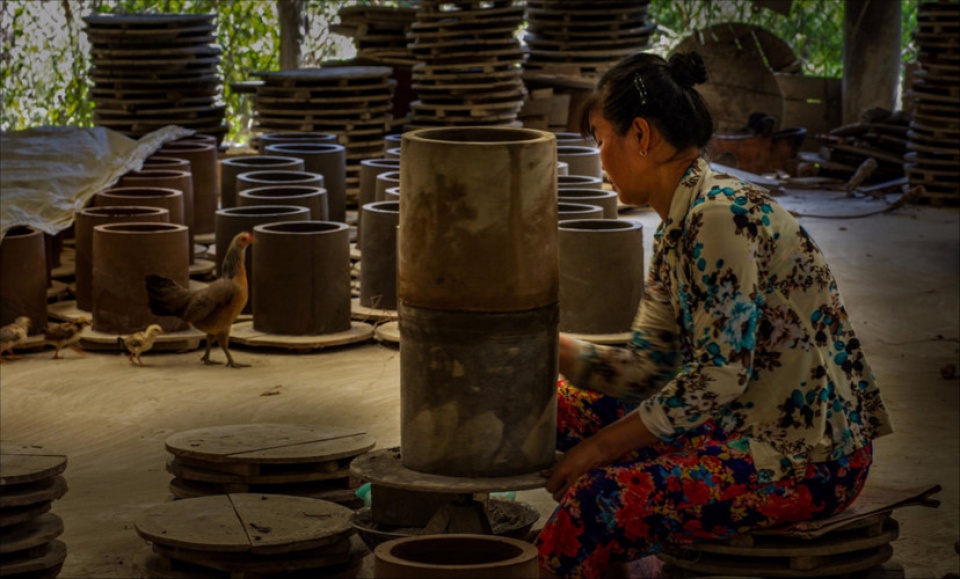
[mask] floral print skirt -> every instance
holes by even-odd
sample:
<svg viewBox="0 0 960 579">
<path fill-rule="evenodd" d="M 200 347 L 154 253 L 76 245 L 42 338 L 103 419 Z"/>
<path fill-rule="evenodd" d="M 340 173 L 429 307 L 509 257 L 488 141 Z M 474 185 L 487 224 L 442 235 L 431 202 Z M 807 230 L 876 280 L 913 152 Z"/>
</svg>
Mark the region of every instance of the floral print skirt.
<svg viewBox="0 0 960 579">
<path fill-rule="evenodd" d="M 656 553 L 667 547 L 707 540 L 720 540 L 736 534 L 797 521 L 825 518 L 840 512 L 852 503 L 864 485 L 872 458 L 870 445 L 840 460 L 808 465 L 803 477 L 760 483 L 749 450 L 747 436 L 725 433 L 708 422 L 670 443 L 665 442 L 625 455 L 620 461 L 588 472 L 569 488 L 537 539 L 541 566 L 562 577 L 603 577 L 611 560 L 631 561 Z M 582 391 L 561 380 L 558 392 L 558 449 L 566 450 L 632 410 L 634 405 L 594 393 Z"/>
</svg>

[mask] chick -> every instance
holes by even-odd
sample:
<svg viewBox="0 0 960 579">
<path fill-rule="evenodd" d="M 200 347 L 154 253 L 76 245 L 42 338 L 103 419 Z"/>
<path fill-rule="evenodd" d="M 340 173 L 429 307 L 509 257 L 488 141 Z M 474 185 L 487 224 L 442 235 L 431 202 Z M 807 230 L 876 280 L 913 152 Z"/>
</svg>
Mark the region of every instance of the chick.
<svg viewBox="0 0 960 579">
<path fill-rule="evenodd" d="M 86 328 L 91 325 L 91 321 L 87 318 L 82 316 L 71 322 L 66 322 L 58 324 L 49 324 L 44 334 L 45 344 L 54 345 L 56 349 L 53 358 L 58 360 L 61 348 L 68 347 L 83 355 L 83 352 L 75 344 L 78 342 Z"/>
<path fill-rule="evenodd" d="M 21 357 L 14 354 L 13 349 L 15 344 L 25 339 L 32 323 L 31 319 L 25 316 L 21 316 L 16 318 L 13 322 L 0 328 L 0 364 L 3 360 L 3 353 L 8 351 L 11 359 L 18 359 Z"/>
<path fill-rule="evenodd" d="M 134 357 L 141 368 L 144 366 L 140 358 L 140 355 L 150 350 L 153 346 L 157 336 L 164 333 L 163 329 L 157 324 L 151 324 L 143 331 L 134 333 L 134 334 L 118 338 L 121 345 L 130 353 L 128 357 L 131 364 L 134 364 Z"/>
</svg>

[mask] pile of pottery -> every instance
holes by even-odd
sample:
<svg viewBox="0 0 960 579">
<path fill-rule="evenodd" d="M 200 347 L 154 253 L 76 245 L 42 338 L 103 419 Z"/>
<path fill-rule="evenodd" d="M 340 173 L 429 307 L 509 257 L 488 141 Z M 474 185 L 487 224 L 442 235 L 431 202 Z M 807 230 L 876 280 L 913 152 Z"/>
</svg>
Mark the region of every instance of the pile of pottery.
<svg viewBox="0 0 960 579">
<path fill-rule="evenodd" d="M 516 118 L 526 94 L 522 79 L 523 52 L 515 33 L 523 21 L 524 3 L 520 0 L 499 0 L 492 2 L 443 2 L 439 0 L 425 0 L 419 4 L 410 35 L 414 41 L 407 46 L 420 63 L 413 67 L 413 89 L 419 96 L 419 100 L 411 103 L 411 127 L 500 125 L 517 124 Z"/>
<path fill-rule="evenodd" d="M 599 76 L 626 55 L 647 48 L 655 26 L 648 21 L 648 0 L 527 0 L 527 33 L 524 38 L 528 49 L 527 69 L 583 77 Z"/>
<path fill-rule="evenodd" d="M 92 14 L 84 17 L 87 37 L 91 46 L 91 97 L 95 104 L 94 123 L 136 138 L 168 125 L 177 125 L 221 138 L 229 130 L 224 121 L 226 106 L 220 99 L 222 92 L 222 77 L 218 70 L 222 48 L 216 44 L 216 14 Z"/>
<path fill-rule="evenodd" d="M 407 47 L 407 34 L 415 18 L 415 10 L 411 8 L 382 6 L 344 6 L 339 10 L 340 24 L 330 26 L 331 32 L 338 33 L 353 39 L 355 43 L 358 57 L 379 61 L 389 64 L 414 64 L 415 61 Z"/>
<path fill-rule="evenodd" d="M 904 157 L 904 168 L 911 185 L 921 185 L 925 188 L 924 197 L 933 202 L 957 202 L 960 198 L 960 85 L 960 47 L 955 38 L 960 25 L 960 3 L 921 3 L 918 10 L 918 29 L 914 37 L 919 49 L 918 57 L 920 68 L 914 72 L 909 93 L 913 101 L 914 111 L 908 134 L 907 153 Z"/>
</svg>

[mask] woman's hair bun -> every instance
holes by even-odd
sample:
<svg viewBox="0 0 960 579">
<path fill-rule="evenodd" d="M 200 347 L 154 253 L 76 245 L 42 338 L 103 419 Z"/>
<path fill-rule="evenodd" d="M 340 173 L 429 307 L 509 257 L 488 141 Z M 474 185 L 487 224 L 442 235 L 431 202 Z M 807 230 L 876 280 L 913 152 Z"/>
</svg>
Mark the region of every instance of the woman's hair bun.
<svg viewBox="0 0 960 579">
<path fill-rule="evenodd" d="M 684 89 L 693 87 L 694 85 L 703 83 L 707 81 L 707 71 L 703 60 L 699 54 L 695 52 L 679 53 L 674 54 L 669 58 L 668 67 L 669 74 L 678 85 Z"/>
</svg>

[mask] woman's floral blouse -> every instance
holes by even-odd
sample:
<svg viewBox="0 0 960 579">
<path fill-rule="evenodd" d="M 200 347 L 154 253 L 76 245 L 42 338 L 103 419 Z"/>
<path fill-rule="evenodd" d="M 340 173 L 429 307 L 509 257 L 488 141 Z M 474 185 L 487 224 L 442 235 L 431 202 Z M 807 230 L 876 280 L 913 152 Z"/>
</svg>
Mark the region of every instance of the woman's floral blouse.
<svg viewBox="0 0 960 579">
<path fill-rule="evenodd" d="M 761 477 L 772 481 L 801 472 L 807 463 L 844 458 L 892 429 L 871 370 L 849 321 L 835 281 L 819 248 L 794 218 L 759 188 L 724 174 L 714 173 L 702 158 L 687 171 L 676 190 L 668 217 L 656 231 L 653 259 L 630 345 L 624 349 L 583 344 L 569 380 L 579 387 L 641 404 L 637 411 L 648 428 L 663 440 L 670 440 L 713 418 L 720 429 L 749 435 L 750 451 Z"/>
</svg>

